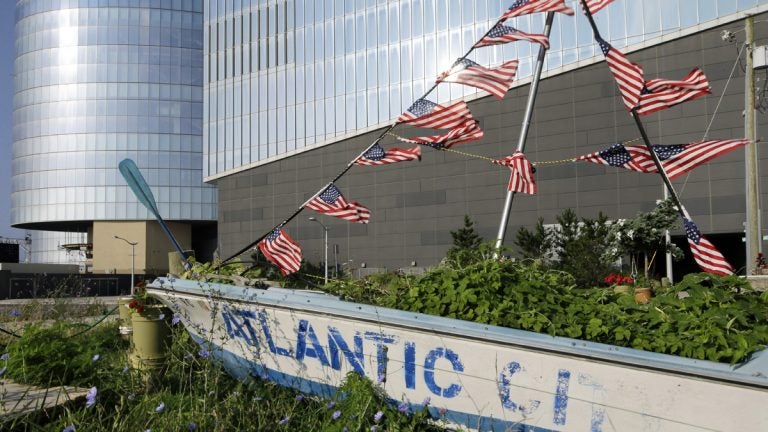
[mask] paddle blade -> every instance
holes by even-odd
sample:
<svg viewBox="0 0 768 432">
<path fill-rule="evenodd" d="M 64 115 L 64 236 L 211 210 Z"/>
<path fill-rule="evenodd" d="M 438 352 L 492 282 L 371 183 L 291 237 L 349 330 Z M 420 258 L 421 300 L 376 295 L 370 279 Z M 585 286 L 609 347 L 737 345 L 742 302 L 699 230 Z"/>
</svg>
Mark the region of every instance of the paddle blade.
<svg viewBox="0 0 768 432">
<path fill-rule="evenodd" d="M 135 163 L 130 159 L 124 159 L 119 164 L 119 170 L 127 183 L 132 190 L 139 201 L 157 217 L 159 217 L 159 212 L 152 192 Z"/>
</svg>

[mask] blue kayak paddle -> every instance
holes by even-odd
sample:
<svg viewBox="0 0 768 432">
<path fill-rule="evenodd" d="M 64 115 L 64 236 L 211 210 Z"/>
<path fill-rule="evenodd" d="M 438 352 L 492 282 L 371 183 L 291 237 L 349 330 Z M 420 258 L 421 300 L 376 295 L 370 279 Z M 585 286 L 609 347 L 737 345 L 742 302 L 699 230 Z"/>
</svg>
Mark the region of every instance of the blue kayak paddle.
<svg viewBox="0 0 768 432">
<path fill-rule="evenodd" d="M 155 217 L 171 242 L 183 259 L 185 270 L 191 267 L 183 250 L 160 215 L 156 202 L 150 188 L 133 160 L 129 159 L 124 159 L 119 164 L 119 170 L 123 177 L 138 199 Z"/>
</svg>

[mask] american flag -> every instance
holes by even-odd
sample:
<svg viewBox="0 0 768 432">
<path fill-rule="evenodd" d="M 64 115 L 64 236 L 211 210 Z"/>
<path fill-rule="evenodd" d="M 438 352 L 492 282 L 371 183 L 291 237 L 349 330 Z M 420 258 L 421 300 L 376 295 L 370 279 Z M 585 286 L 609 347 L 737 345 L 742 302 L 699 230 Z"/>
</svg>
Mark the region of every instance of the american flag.
<svg viewBox="0 0 768 432">
<path fill-rule="evenodd" d="M 476 120 L 472 120 L 459 127 L 452 129 L 446 134 L 440 135 L 417 137 L 409 138 L 397 137 L 399 140 L 410 143 L 416 143 L 426 145 L 436 149 L 450 148 L 458 144 L 478 140 L 484 137 L 484 132 L 480 129 L 479 124 Z"/>
<path fill-rule="evenodd" d="M 293 273 L 299 270 L 302 258 L 302 250 L 298 243 L 294 240 L 281 228 L 277 228 L 264 238 L 258 245 L 259 249 L 269 261 L 278 266 L 283 276 Z"/>
<path fill-rule="evenodd" d="M 652 146 L 669 178 L 673 179 L 713 159 L 749 143 L 748 139 L 732 139 L 730 140 L 714 140 L 684 144 L 668 145 L 656 145 Z M 624 168 L 645 173 L 657 173 L 656 166 L 647 147 L 643 145 L 631 146 L 626 146 L 622 144 L 614 144 L 610 148 L 578 157 L 576 160 L 584 160 L 590 162 Z"/>
<path fill-rule="evenodd" d="M 501 24 L 498 24 L 489 31 L 488 35 L 476 43 L 475 47 L 481 47 L 502 44 L 515 41 L 524 40 L 540 44 L 549 49 L 549 41 L 547 36 L 543 34 L 534 34 L 523 32 L 512 27 Z"/>
<path fill-rule="evenodd" d="M 644 115 L 653 113 L 673 106 L 686 101 L 695 99 L 699 97 L 710 93 L 711 88 L 705 74 L 699 68 L 695 68 L 682 80 L 677 81 L 673 80 L 656 79 L 645 82 L 645 88 L 641 90 L 640 98 L 635 110 L 637 114 Z"/>
<path fill-rule="evenodd" d="M 613 2 L 613 0 L 587 0 L 586 2 L 588 7 L 591 14 L 594 14 L 609 4 Z M 581 0 L 576 0 L 580 3 L 581 3 Z"/>
<path fill-rule="evenodd" d="M 513 17 L 540 12 L 556 12 L 563 13 L 567 15 L 574 15 L 574 11 L 570 8 L 566 6 L 564 0 L 516 0 L 502 16 L 499 20 L 500 21 Z"/>
<path fill-rule="evenodd" d="M 643 70 L 641 66 L 628 60 L 621 51 L 612 47 L 609 43 L 599 37 L 595 37 L 605 57 L 609 67 L 618 85 L 622 98 L 627 110 L 631 111 L 639 102 L 644 86 Z"/>
<path fill-rule="evenodd" d="M 537 186 L 535 182 L 534 175 L 535 170 L 532 164 L 527 160 L 522 152 L 517 151 L 512 155 L 499 160 L 494 160 L 493 163 L 508 166 L 511 171 L 510 180 L 508 186 L 508 191 L 524 193 L 533 195 L 537 193 Z"/>
<path fill-rule="evenodd" d="M 355 164 L 365 166 L 389 164 L 404 161 L 417 160 L 421 160 L 421 150 L 419 145 L 409 149 L 393 148 L 386 150 L 377 143 L 376 143 L 359 158 L 355 162 Z"/>
<path fill-rule="evenodd" d="M 726 261 L 724 257 L 716 248 L 713 244 L 703 237 L 694 222 L 687 218 L 683 218 L 684 226 L 689 245 L 695 260 L 700 267 L 706 272 L 721 275 L 728 275 L 733 274 L 733 267 Z"/>
<path fill-rule="evenodd" d="M 472 115 L 466 102 L 460 101 L 447 106 L 440 105 L 423 98 L 415 101 L 411 107 L 404 113 L 399 116 L 396 122 L 422 127 L 438 129 L 450 129 L 465 123 L 468 119 L 472 119 Z"/>
<path fill-rule="evenodd" d="M 438 77 L 437 82 L 450 82 L 462 84 L 478 88 L 486 91 L 492 94 L 499 99 L 502 99 L 511 86 L 518 68 L 518 61 L 514 60 L 503 63 L 499 68 L 486 68 L 469 59 L 463 58 L 458 60 L 452 68 Z"/>
<path fill-rule="evenodd" d="M 368 223 L 370 216 L 370 211 L 365 207 L 356 202 L 348 202 L 334 184 L 330 184 L 327 188 L 308 203 L 305 207 L 327 215 L 353 222 Z"/>
</svg>

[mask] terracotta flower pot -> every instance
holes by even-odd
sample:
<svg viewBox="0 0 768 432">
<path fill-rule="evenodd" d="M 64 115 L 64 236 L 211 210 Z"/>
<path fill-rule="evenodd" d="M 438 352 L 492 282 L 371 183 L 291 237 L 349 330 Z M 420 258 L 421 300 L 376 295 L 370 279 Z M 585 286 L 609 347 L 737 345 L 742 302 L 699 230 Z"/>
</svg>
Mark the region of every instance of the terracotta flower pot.
<svg viewBox="0 0 768 432">
<path fill-rule="evenodd" d="M 651 288 L 645 287 L 636 287 L 634 290 L 634 298 L 636 303 L 641 304 L 647 303 L 653 296 L 653 292 Z"/>
</svg>

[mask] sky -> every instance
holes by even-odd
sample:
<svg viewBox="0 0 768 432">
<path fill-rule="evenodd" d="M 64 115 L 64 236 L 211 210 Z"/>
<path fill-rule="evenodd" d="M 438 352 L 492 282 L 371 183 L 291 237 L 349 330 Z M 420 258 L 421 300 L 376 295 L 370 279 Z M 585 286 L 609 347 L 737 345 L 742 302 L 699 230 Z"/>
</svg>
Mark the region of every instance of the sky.
<svg viewBox="0 0 768 432">
<path fill-rule="evenodd" d="M 24 237 L 24 231 L 11 228 L 10 223 L 11 193 L 10 195 L 11 166 L 13 91 L 13 65 L 15 56 L 14 47 L 14 12 L 15 0 L 0 0 L 0 145 L 0 236 L 16 238 Z"/>
</svg>

